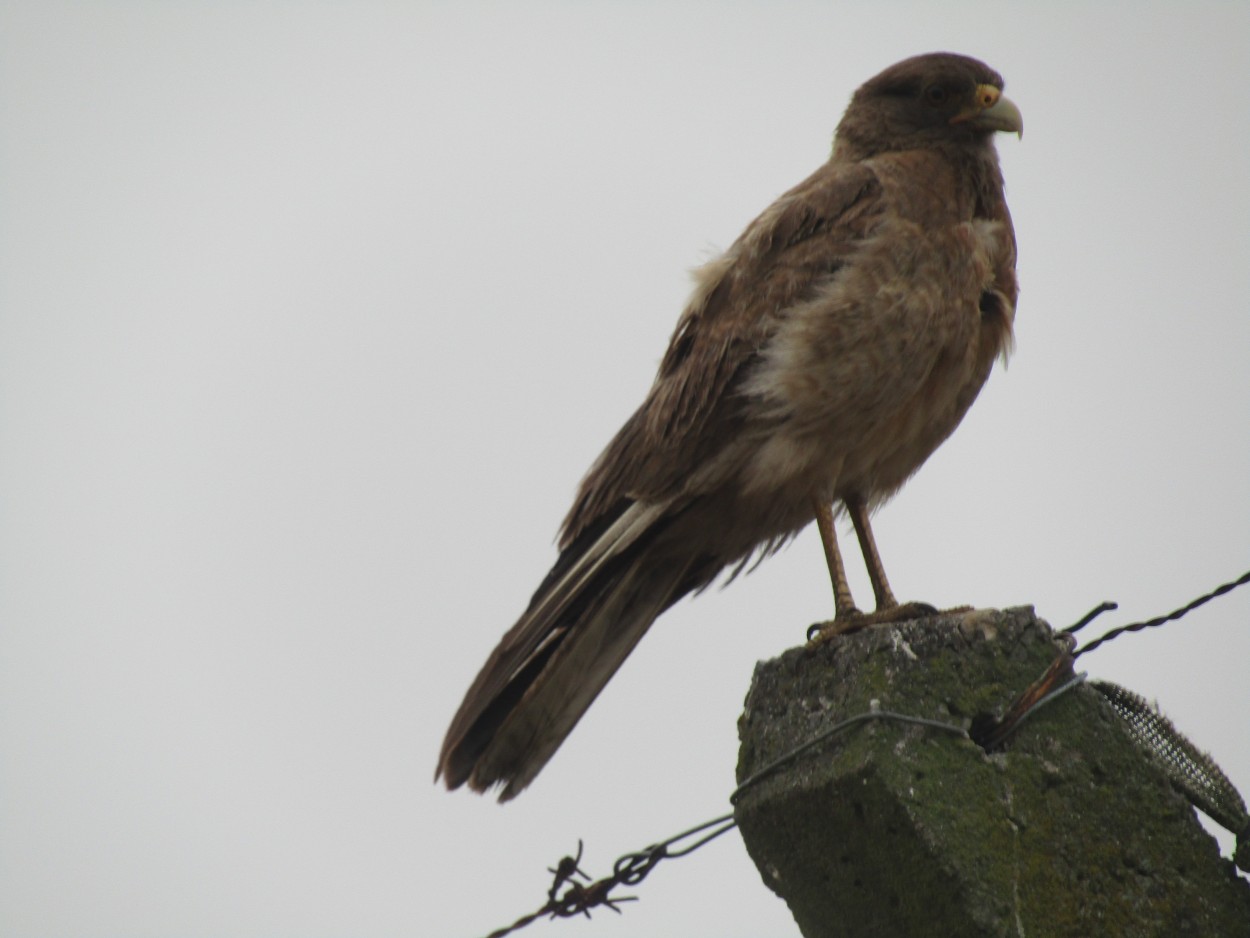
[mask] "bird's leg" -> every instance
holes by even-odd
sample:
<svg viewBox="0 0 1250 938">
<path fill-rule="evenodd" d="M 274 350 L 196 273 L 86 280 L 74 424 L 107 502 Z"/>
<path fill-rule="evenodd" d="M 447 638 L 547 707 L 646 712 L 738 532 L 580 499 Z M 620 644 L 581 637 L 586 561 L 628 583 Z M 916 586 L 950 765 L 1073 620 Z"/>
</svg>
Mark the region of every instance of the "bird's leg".
<svg viewBox="0 0 1250 938">
<path fill-rule="evenodd" d="M 937 614 L 938 610 L 929 604 L 916 602 L 900 604 L 892 592 L 872 533 L 867 505 L 862 497 L 852 496 L 843 499 L 855 529 L 875 596 L 877 606 L 874 612 L 863 617 L 866 624 L 895 622 Z"/>
<path fill-rule="evenodd" d="M 837 542 L 831 503 L 815 496 L 811 500 L 817 527 L 821 536 L 834 594 L 835 608 L 835 617 L 831 620 L 814 624 L 806 631 L 809 641 L 818 643 L 837 635 L 856 630 L 862 626 L 865 616 L 854 604 L 842 559 Z"/>
<path fill-rule="evenodd" d="M 831 504 L 814 499 L 813 506 L 818 528 L 820 530 L 835 594 L 835 619 L 811 626 L 808 631 L 809 640 L 819 642 L 872 625 L 893 623 L 937 614 L 938 610 L 931 605 L 915 602 L 900 604 L 890 588 L 869 522 L 867 506 L 862 497 L 850 496 L 843 500 L 855 528 L 877 603 L 875 611 L 865 614 L 854 606 L 834 530 Z"/>
<path fill-rule="evenodd" d="M 844 503 L 851 518 L 858 539 L 875 596 L 877 611 L 896 607 L 898 603 L 891 590 L 875 541 L 871 528 L 866 504 L 861 497 L 853 496 L 845 499 Z"/>
<path fill-rule="evenodd" d="M 835 620 L 840 620 L 861 615 L 854 603 L 837 542 L 831 503 L 818 497 L 813 497 L 812 504 L 816 522 L 823 544 L 835 599 Z"/>
</svg>

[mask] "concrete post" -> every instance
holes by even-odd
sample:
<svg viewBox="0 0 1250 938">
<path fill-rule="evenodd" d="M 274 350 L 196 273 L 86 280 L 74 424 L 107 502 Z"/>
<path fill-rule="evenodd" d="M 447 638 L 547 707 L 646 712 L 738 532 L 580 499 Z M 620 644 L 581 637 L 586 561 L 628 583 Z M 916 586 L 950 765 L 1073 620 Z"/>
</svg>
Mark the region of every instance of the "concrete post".
<svg viewBox="0 0 1250 938">
<path fill-rule="evenodd" d="M 1199 823 L 1191 806 L 1131 739 L 1119 719 L 1094 689 L 1080 685 L 1032 715 L 1001 751 L 989 755 L 967 737 L 881 719 L 857 725 L 741 793 L 735 810 L 742 836 L 766 884 L 786 900 L 805 938 L 896 936 L 1142 936 L 1250 936 L 1250 890 Z M 997 715 L 1051 664 L 1059 647 L 1049 627 L 1027 607 L 1003 611 L 985 610 L 865 630 L 759 664 L 740 724 L 739 781 L 841 720 L 876 707 L 958 724 Z"/>
</svg>

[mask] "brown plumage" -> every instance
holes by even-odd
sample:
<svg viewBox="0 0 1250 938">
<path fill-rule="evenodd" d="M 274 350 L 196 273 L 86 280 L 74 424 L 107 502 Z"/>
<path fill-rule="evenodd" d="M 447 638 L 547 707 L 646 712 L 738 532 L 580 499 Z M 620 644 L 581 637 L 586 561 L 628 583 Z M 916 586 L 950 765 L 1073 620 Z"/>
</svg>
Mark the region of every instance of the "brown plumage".
<svg viewBox="0 0 1250 938">
<path fill-rule="evenodd" d="M 449 788 L 502 786 L 501 801 L 513 797 L 535 777 L 656 617 L 684 595 L 707 586 L 721 571 L 775 551 L 816 517 L 826 542 L 839 628 L 916 611 L 894 601 L 874 546 L 867 511 L 892 495 L 957 426 L 998 359 L 1009 351 L 1016 298 L 1015 241 L 992 137 L 999 130 L 1021 131 L 1020 112 L 1001 94 L 1002 77 L 975 59 L 944 53 L 908 58 L 858 88 L 838 128 L 830 160 L 757 217 L 724 255 L 703 267 L 646 399 L 591 468 L 563 525 L 560 556 L 526 610 L 487 661 L 451 723 L 437 767 Z M 878 601 L 878 612 L 865 616 L 853 606 L 833 531 L 831 505 L 844 503 L 856 527 Z"/>
</svg>

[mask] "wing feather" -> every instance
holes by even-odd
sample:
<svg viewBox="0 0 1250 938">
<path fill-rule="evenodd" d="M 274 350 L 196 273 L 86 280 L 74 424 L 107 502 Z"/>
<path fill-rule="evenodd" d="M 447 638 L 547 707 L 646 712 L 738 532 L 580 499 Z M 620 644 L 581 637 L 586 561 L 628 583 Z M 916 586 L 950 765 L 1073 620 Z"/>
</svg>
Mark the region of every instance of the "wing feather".
<svg viewBox="0 0 1250 938">
<path fill-rule="evenodd" d="M 828 163 L 781 197 L 752 223 L 725 253 L 696 272 L 697 286 L 676 327 L 647 398 L 616 435 L 588 473 L 562 526 L 561 546 L 568 544 L 620 501 L 673 502 L 694 494 L 686 486 L 696 467 L 706 464 L 744 421 L 742 398 L 735 394 L 762 349 L 783 322 L 786 311 L 807 298 L 840 269 L 870 235 L 884 213 L 881 183 L 867 165 Z"/>
</svg>

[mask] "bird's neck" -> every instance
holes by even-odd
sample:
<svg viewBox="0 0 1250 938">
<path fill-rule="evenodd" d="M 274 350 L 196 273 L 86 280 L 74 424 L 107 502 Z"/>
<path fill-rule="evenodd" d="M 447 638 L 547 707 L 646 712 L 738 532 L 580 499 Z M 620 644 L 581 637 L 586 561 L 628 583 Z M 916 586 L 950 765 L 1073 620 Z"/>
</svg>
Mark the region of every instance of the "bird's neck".
<svg viewBox="0 0 1250 938">
<path fill-rule="evenodd" d="M 964 144 L 880 152 L 854 161 L 869 168 L 885 187 L 886 197 L 898 217 L 919 220 L 946 218 L 953 222 L 978 220 L 1009 221 L 1003 191 L 1003 179 L 993 145 L 975 146 Z M 848 151 L 835 149 L 831 162 L 845 162 L 850 155 Z M 918 187 L 912 183 L 918 178 L 926 180 L 928 185 Z"/>
<path fill-rule="evenodd" d="M 996 150 L 992 143 L 987 141 L 984 146 L 955 148 L 950 158 L 954 161 L 959 178 L 967 179 L 975 201 L 973 217 L 999 221 L 1004 221 L 1008 218 L 1004 192 L 1004 182 Z"/>
</svg>

